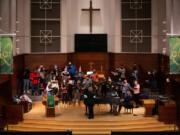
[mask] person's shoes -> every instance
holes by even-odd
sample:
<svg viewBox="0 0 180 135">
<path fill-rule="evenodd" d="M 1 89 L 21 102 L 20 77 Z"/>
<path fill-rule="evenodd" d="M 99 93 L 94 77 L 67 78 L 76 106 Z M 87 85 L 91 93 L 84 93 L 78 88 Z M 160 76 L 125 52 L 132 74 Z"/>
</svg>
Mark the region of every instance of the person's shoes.
<svg viewBox="0 0 180 135">
<path fill-rule="evenodd" d="M 88 117 L 89 119 L 93 119 L 93 117 Z"/>
</svg>

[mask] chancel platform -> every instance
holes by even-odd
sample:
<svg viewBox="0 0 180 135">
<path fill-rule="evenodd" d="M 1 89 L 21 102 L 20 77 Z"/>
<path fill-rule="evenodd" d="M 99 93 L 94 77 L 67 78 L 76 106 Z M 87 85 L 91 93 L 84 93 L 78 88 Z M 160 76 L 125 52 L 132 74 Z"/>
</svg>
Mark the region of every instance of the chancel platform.
<svg viewBox="0 0 180 135">
<path fill-rule="evenodd" d="M 109 113 L 110 107 L 109 105 L 95 105 L 94 108 L 94 112 L 95 116 L 94 119 L 89 120 L 85 114 L 85 107 L 82 101 L 81 105 L 75 104 L 71 104 L 66 107 L 61 104 L 57 106 L 56 105 L 55 111 L 56 109 L 55 117 L 46 117 L 44 104 L 43 106 L 42 103 L 37 103 L 33 104 L 33 109 L 28 113 L 24 114 L 24 121 L 19 123 L 18 125 L 9 125 L 9 130 L 12 131 L 64 131 L 71 130 L 73 134 L 78 135 L 86 135 L 86 134 L 90 135 L 94 134 L 99 135 L 97 134 L 104 135 L 110 135 L 112 131 L 116 132 L 116 131 L 120 132 L 125 131 L 125 132 L 138 131 L 170 131 L 174 130 L 174 125 L 166 125 L 162 122 L 157 121 L 157 116 L 149 117 L 144 117 L 144 113 L 145 111 L 144 107 L 135 108 L 133 114 L 129 113 L 125 113 L 124 109 L 123 107 L 119 115 L 115 116 Z"/>
</svg>

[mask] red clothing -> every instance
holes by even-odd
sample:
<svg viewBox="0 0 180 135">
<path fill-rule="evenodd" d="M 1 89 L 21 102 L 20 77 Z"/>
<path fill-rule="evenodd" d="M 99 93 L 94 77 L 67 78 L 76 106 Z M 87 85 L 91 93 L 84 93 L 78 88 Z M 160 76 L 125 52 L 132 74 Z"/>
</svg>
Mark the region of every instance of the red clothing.
<svg viewBox="0 0 180 135">
<path fill-rule="evenodd" d="M 63 94 L 66 94 L 67 93 L 67 89 L 66 88 L 62 88 L 63 92 Z"/>
<path fill-rule="evenodd" d="M 96 74 L 91 76 L 93 82 L 99 82 L 98 74 L 96 72 Z"/>
<path fill-rule="evenodd" d="M 61 89 L 63 90 L 63 94 L 67 93 L 67 89 L 61 85 Z"/>
<path fill-rule="evenodd" d="M 35 85 L 39 83 L 39 79 L 40 77 L 39 73 L 34 73 L 34 72 L 30 74 L 30 78 L 33 85 Z"/>
</svg>

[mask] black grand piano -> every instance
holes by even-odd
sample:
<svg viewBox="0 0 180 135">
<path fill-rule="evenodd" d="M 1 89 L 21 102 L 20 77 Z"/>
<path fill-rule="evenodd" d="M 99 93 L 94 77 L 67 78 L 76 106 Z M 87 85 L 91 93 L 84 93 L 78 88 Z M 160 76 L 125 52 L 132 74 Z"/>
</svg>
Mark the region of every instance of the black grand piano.
<svg viewBox="0 0 180 135">
<path fill-rule="evenodd" d="M 112 105 L 112 112 L 114 115 L 118 115 L 117 107 L 118 107 L 121 102 L 121 98 L 119 97 L 110 96 L 106 96 L 104 97 L 96 97 L 95 100 L 95 104 L 108 104 Z"/>
</svg>

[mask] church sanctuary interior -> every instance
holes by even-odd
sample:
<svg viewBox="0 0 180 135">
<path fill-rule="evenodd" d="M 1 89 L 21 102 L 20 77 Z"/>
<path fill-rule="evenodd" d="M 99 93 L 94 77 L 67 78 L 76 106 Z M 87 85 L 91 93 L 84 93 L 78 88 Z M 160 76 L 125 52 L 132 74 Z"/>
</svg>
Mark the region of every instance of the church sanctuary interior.
<svg viewBox="0 0 180 135">
<path fill-rule="evenodd" d="M 56 132 L 61 135 L 116 135 L 123 132 L 127 133 L 140 132 L 149 132 L 178 133 L 180 130 L 180 23 L 180 0 L 0 0 L 0 131 L 5 133 L 12 132 L 18 133 L 27 132 L 39 133 L 42 132 Z"/>
</svg>

